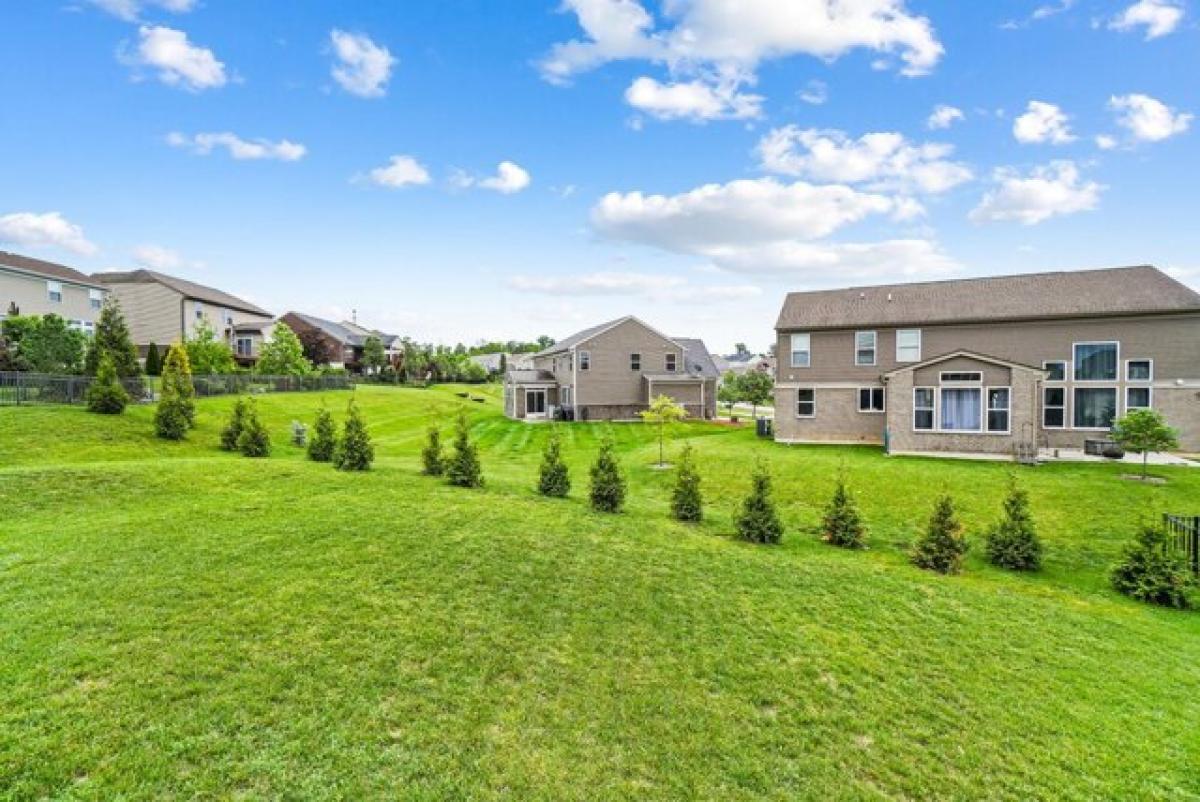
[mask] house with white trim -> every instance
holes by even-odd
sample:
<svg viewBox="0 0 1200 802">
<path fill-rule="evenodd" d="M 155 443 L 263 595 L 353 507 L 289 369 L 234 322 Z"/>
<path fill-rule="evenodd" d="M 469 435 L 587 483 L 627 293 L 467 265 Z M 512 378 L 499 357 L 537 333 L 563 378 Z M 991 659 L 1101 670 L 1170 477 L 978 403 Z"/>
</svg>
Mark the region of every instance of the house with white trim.
<svg viewBox="0 0 1200 802">
<path fill-rule="evenodd" d="M 54 314 L 64 319 L 70 327 L 91 334 L 109 292 L 105 286 L 75 269 L 59 264 L 7 252 L 0 250 L 0 318 L 19 315 L 32 316 Z"/>
</svg>

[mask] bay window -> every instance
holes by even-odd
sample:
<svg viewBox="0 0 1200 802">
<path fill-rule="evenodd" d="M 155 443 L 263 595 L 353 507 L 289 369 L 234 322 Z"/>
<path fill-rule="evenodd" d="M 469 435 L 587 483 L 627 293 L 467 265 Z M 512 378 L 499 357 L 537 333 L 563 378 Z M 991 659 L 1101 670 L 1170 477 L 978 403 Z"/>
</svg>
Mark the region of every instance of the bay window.
<svg viewBox="0 0 1200 802">
<path fill-rule="evenodd" d="M 1110 429 L 1117 410 L 1117 389 L 1112 387 L 1098 388 L 1077 387 L 1074 391 L 1074 411 L 1073 420 L 1075 428 L 1088 429 Z"/>
</svg>

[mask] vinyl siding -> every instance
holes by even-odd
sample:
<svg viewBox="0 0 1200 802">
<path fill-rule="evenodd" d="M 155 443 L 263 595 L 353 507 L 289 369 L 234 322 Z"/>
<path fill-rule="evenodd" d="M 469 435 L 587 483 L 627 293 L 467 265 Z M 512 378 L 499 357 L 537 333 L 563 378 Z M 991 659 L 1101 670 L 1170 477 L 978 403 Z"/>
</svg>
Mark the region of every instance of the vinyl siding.
<svg viewBox="0 0 1200 802">
<path fill-rule="evenodd" d="M 13 272 L 0 268 L 0 316 L 6 315 L 11 304 L 15 302 L 21 315 L 34 315 L 55 314 L 68 320 L 95 322 L 99 316 L 99 310 L 92 309 L 90 303 L 90 288 L 57 279 L 49 279 L 18 272 Z M 57 303 L 49 301 L 48 282 L 56 282 L 62 285 L 62 302 Z"/>
<path fill-rule="evenodd" d="M 614 327 L 578 344 L 575 350 L 577 360 L 580 351 L 589 351 L 591 358 L 590 370 L 577 370 L 579 386 L 576 393 L 577 403 L 587 406 L 617 406 L 646 404 L 648 400 L 644 375 L 648 373 L 664 373 L 667 353 L 674 354 L 678 371 L 683 372 L 683 349 L 635 320 L 627 320 Z M 631 370 L 631 353 L 639 353 L 641 357 L 640 370 Z"/>
</svg>

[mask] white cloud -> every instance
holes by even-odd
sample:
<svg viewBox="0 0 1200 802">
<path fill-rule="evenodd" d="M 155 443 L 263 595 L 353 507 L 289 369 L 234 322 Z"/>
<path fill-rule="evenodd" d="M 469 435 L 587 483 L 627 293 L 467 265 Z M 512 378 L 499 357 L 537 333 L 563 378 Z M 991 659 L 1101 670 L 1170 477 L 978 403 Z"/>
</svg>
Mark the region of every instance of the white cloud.
<svg viewBox="0 0 1200 802">
<path fill-rule="evenodd" d="M 804 88 L 797 92 L 798 98 L 804 102 L 813 105 L 822 105 L 828 101 L 828 86 L 822 81 L 814 79 L 807 82 Z"/>
<path fill-rule="evenodd" d="M 367 177 L 372 183 L 389 188 L 400 188 L 412 185 L 422 185 L 429 184 L 431 180 L 429 172 L 413 157 L 406 155 L 393 155 L 390 159 L 388 165 L 370 170 Z"/>
<path fill-rule="evenodd" d="M 376 98 L 384 96 L 392 70 L 397 61 L 386 48 L 376 44 L 367 35 L 350 33 L 335 29 L 329 34 L 337 62 L 331 67 L 331 75 L 338 84 L 349 93 L 365 98 Z"/>
<path fill-rule="evenodd" d="M 10 243 L 24 247 L 57 247 L 82 255 L 92 255 L 99 249 L 85 237 L 81 227 L 68 221 L 57 211 L 43 213 L 23 212 L 10 213 L 0 217 L 0 242 Z"/>
<path fill-rule="evenodd" d="M 149 243 L 136 246 L 131 253 L 135 263 L 142 267 L 158 271 L 167 272 L 185 270 L 202 270 L 205 266 L 203 262 L 187 260 L 175 250 L 158 245 Z"/>
<path fill-rule="evenodd" d="M 631 272 L 597 272 L 588 274 L 561 276 L 533 276 L 519 275 L 511 277 L 508 282 L 509 286 L 518 291 L 564 297 L 644 296 L 656 301 L 682 303 L 716 303 L 758 297 L 762 292 L 759 287 L 751 285 L 692 285 L 684 277 Z"/>
<path fill-rule="evenodd" d="M 784 241 L 724 248 L 709 255 L 719 267 L 727 271 L 756 274 L 812 274 L 812 279 L 832 285 L 849 280 L 868 280 L 883 277 L 925 277 L 946 275 L 956 272 L 961 266 L 934 242 L 923 239 L 895 239 L 866 243 L 841 243 Z"/>
<path fill-rule="evenodd" d="M 1059 107 L 1053 104 L 1035 100 L 1029 102 L 1025 113 L 1016 118 L 1012 128 L 1014 137 L 1020 142 L 1026 144 L 1046 143 L 1057 144 L 1065 144 L 1074 141 L 1076 137 L 1070 132 L 1069 118 Z"/>
<path fill-rule="evenodd" d="M 213 51 L 191 44 L 185 32 L 162 26 L 143 26 L 139 27 L 139 42 L 135 53 L 123 57 L 136 66 L 145 66 L 156 70 L 160 81 L 171 86 L 178 86 L 193 91 L 222 87 L 228 82 L 224 64 L 216 58 Z"/>
<path fill-rule="evenodd" d="M 91 4 L 110 14 L 128 22 L 138 21 L 144 9 L 155 7 L 173 13 L 186 13 L 194 9 L 197 4 L 197 0 L 88 0 Z"/>
<path fill-rule="evenodd" d="M 475 186 L 499 192 L 503 194 L 515 194 L 527 188 L 531 183 L 531 176 L 526 170 L 514 162 L 505 160 L 500 163 L 494 176 L 480 178 L 472 175 L 462 170 L 456 170 L 450 177 L 451 184 L 460 189 L 465 189 Z M 570 190 L 564 198 L 574 191 L 573 186 Z"/>
<path fill-rule="evenodd" d="M 625 92 L 626 103 L 660 120 L 686 119 L 695 122 L 718 119 L 738 119 L 757 118 L 761 116 L 762 96 L 738 92 L 738 83 L 729 81 L 713 85 L 701 80 L 681 82 L 663 83 L 648 77 L 638 77 Z"/>
<path fill-rule="evenodd" d="M 1128 32 L 1140 27 L 1145 27 L 1145 39 L 1150 40 L 1169 34 L 1177 28 L 1184 15 L 1184 9 L 1182 3 L 1171 0 L 1140 0 L 1128 7 L 1109 22 L 1109 28 L 1117 31 Z"/>
<path fill-rule="evenodd" d="M 795 125 L 771 130 L 759 143 L 758 152 L 763 168 L 770 172 L 838 183 L 867 183 L 871 189 L 938 193 L 946 191 L 973 178 L 970 169 L 963 164 L 947 160 L 953 151 L 953 146 L 937 143 L 911 144 L 900 133 L 868 133 L 855 140 L 837 130 L 800 129 Z"/>
<path fill-rule="evenodd" d="M 970 212 L 969 219 L 976 223 L 1010 221 L 1033 225 L 1058 215 L 1066 215 L 1095 209 L 1105 187 L 1095 182 L 1082 180 L 1077 166 L 1072 161 L 1057 161 L 1033 169 L 1029 175 L 1025 176 L 1010 168 L 1000 168 L 995 173 L 996 188 L 986 193 L 979 205 Z"/>
<path fill-rule="evenodd" d="M 956 107 L 943 104 L 938 104 L 925 122 L 928 129 L 935 130 L 947 129 L 955 123 L 965 119 L 964 111 Z"/>
<path fill-rule="evenodd" d="M 230 132 L 199 133 L 189 136 L 176 131 L 166 136 L 166 142 L 173 147 L 187 149 L 198 155 L 208 155 L 218 148 L 224 148 L 235 160 L 264 160 L 297 161 L 306 155 L 307 150 L 304 145 L 284 140 L 273 142 L 265 139 L 245 140 Z"/>
<path fill-rule="evenodd" d="M 1109 102 L 1110 109 L 1119 113 L 1117 123 L 1128 131 L 1134 140 L 1152 142 L 1160 141 L 1184 132 L 1188 129 L 1194 115 L 1179 112 L 1160 101 L 1147 95 L 1137 93 L 1121 96 L 1113 96 Z"/>
<path fill-rule="evenodd" d="M 1118 142 L 1114 136 L 1103 134 L 1101 135 L 1097 135 L 1094 140 L 1097 147 L 1102 150 L 1111 150 L 1117 147 Z"/>
</svg>

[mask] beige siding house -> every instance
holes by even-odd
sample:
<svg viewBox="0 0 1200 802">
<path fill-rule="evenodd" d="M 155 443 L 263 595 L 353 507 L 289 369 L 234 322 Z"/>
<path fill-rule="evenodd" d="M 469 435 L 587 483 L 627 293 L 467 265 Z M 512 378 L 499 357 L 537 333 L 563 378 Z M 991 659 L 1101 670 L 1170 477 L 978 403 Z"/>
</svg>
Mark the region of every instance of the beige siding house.
<svg viewBox="0 0 1200 802">
<path fill-rule="evenodd" d="M 63 318 L 74 328 L 87 332 L 92 332 L 108 292 L 105 286 L 84 274 L 63 265 L 0 251 L 0 318 L 11 315 L 36 315 L 55 314 Z"/>
<path fill-rule="evenodd" d="M 505 412 L 510 418 L 535 420 L 561 416 L 582 420 L 609 420 L 634 419 L 656 395 L 667 395 L 683 405 L 691 416 L 706 419 L 714 418 L 716 407 L 716 385 L 719 375 L 703 342 L 694 338 L 667 337 L 631 315 L 581 331 L 534 355 L 529 369 L 510 369 L 505 376 Z"/>
<path fill-rule="evenodd" d="M 1019 446 L 1082 448 L 1085 439 L 1104 437 L 1114 418 L 1136 407 L 1158 408 L 1179 431 L 1184 450 L 1200 451 L 1200 295 L 1151 266 L 853 288 L 788 294 L 777 322 L 775 439 L 785 442 L 830 442 L 884 444 L 893 452 L 955 451 L 1012 454 Z"/>
<path fill-rule="evenodd" d="M 194 336 L 202 322 L 207 322 L 217 336 L 226 339 L 240 363 L 251 364 L 257 360 L 262 344 L 269 338 L 273 317 L 268 311 L 223 291 L 153 271 L 144 269 L 125 272 L 97 273 L 93 278 L 111 290 L 119 300 L 128 322 L 133 340 L 143 355 L 152 342 L 161 347 Z"/>
</svg>

